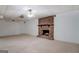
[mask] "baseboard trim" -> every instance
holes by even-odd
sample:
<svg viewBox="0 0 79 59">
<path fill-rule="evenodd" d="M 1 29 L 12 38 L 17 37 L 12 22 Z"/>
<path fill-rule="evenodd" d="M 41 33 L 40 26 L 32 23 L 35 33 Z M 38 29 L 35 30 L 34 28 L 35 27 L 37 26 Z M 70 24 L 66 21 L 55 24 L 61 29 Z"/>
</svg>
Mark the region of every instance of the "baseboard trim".
<svg viewBox="0 0 79 59">
<path fill-rule="evenodd" d="M 20 34 L 8 35 L 0 36 L 0 38 L 10 37 L 22 35 L 26 35 L 27 34 L 22 34 L 24 33 Z"/>
</svg>

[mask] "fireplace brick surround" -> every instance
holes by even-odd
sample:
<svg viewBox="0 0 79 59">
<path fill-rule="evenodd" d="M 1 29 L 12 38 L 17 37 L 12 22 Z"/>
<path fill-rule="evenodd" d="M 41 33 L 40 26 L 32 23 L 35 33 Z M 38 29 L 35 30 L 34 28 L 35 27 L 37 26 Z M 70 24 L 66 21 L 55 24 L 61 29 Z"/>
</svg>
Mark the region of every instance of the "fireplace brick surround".
<svg viewBox="0 0 79 59">
<path fill-rule="evenodd" d="M 38 22 L 38 35 L 39 33 L 38 37 L 46 38 L 47 39 L 54 40 L 54 16 L 47 16 L 49 17 L 44 17 L 39 19 Z"/>
</svg>

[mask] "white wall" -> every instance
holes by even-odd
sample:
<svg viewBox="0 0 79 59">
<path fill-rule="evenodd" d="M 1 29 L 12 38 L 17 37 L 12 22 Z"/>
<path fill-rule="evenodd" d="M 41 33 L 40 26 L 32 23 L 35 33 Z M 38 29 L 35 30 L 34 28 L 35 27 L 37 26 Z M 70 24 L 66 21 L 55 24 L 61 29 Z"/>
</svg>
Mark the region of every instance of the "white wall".
<svg viewBox="0 0 79 59">
<path fill-rule="evenodd" d="M 79 11 L 70 11 L 72 12 L 68 12 L 56 15 L 54 22 L 55 23 L 54 36 L 55 40 L 67 41 L 68 42 L 79 43 Z"/>
<path fill-rule="evenodd" d="M 26 29 L 24 22 L 18 22 L 19 26 L 19 32 L 20 34 L 24 34 L 25 32 L 25 27 Z"/>
<path fill-rule="evenodd" d="M 0 36 L 13 35 L 22 33 L 21 32 L 19 23 L 13 22 L 3 21 L 5 20 L 1 21 L 0 19 Z"/>
<path fill-rule="evenodd" d="M 24 33 L 31 35 L 37 36 L 38 34 L 38 19 L 31 19 L 27 20 L 24 26 Z"/>
<path fill-rule="evenodd" d="M 38 19 L 30 19 L 29 21 L 28 19 L 24 25 L 24 22 L 16 22 L 8 21 L 0 20 L 0 36 L 14 35 L 19 34 L 28 34 L 36 36 L 38 35 Z"/>
</svg>

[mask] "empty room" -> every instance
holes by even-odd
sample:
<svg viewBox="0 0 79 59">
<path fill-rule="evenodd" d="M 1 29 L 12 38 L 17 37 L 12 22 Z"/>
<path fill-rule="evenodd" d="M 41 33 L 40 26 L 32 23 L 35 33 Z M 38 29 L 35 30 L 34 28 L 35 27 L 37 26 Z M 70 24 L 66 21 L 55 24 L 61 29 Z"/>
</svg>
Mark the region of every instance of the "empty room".
<svg viewBox="0 0 79 59">
<path fill-rule="evenodd" d="M 79 53 L 79 5 L 0 5 L 0 53 Z"/>
</svg>

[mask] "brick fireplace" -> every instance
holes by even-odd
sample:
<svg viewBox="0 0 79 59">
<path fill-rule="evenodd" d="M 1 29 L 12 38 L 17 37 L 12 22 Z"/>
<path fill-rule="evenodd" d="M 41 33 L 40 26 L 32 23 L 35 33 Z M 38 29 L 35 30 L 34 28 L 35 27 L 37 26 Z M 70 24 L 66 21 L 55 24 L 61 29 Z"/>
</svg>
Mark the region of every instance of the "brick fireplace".
<svg viewBox="0 0 79 59">
<path fill-rule="evenodd" d="M 37 36 L 44 38 L 52 40 L 54 40 L 54 16 L 47 16 L 49 17 L 40 18 L 38 24 L 38 29 L 39 35 Z"/>
</svg>

